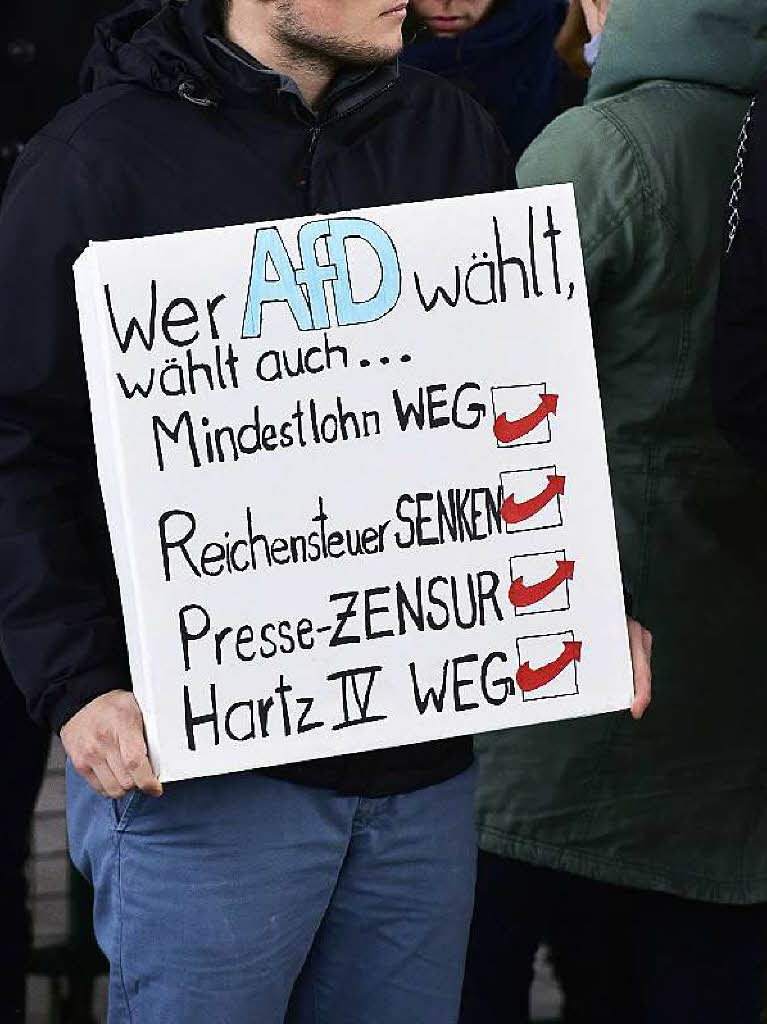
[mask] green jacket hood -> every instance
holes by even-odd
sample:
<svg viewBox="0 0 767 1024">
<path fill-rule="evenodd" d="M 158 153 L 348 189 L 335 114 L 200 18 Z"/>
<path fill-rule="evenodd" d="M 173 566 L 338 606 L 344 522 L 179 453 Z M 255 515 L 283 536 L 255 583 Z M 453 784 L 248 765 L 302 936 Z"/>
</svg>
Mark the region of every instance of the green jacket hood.
<svg viewBox="0 0 767 1024">
<path fill-rule="evenodd" d="M 588 96 L 590 102 L 608 97 L 645 82 L 659 79 L 698 83 L 722 87 L 741 93 L 753 93 L 767 73 L 767 4 L 762 0 L 612 0 L 600 52 Z"/>
</svg>

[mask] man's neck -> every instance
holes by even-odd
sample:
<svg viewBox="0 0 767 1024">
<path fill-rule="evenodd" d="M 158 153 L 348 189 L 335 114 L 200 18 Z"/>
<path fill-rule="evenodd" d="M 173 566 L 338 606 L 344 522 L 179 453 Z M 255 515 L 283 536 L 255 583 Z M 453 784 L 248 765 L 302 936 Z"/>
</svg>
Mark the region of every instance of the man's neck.
<svg viewBox="0 0 767 1024">
<path fill-rule="evenodd" d="M 336 74 L 339 65 L 332 60 L 308 54 L 280 39 L 277 33 L 268 22 L 265 15 L 259 16 L 259 7 L 249 4 L 241 6 L 235 3 L 225 26 L 225 34 L 228 39 L 250 54 L 267 68 L 293 78 L 309 108 L 316 109 Z"/>
</svg>

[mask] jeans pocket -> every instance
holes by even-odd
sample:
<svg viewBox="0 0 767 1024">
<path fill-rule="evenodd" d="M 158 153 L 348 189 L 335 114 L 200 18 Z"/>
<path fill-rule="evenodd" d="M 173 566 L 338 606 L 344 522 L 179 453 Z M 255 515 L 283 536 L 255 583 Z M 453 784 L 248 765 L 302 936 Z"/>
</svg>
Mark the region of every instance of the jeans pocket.
<svg viewBox="0 0 767 1024">
<path fill-rule="evenodd" d="M 133 820 L 145 794 L 140 789 L 135 789 L 118 800 L 112 800 L 112 805 L 114 817 L 114 827 L 117 832 L 124 832 Z"/>
</svg>

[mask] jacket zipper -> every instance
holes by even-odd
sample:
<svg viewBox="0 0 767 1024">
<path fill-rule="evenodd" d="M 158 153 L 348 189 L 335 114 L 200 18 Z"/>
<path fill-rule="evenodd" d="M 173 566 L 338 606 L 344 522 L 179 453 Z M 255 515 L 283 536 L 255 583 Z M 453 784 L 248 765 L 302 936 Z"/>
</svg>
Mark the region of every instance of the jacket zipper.
<svg viewBox="0 0 767 1024">
<path fill-rule="evenodd" d="M 314 158 L 322 129 L 350 115 L 386 93 L 397 83 L 393 81 L 373 96 L 367 97 L 343 112 L 321 122 L 310 129 L 309 143 L 304 163 L 304 167 L 299 180 L 299 185 L 305 189 L 308 205 L 312 179 L 312 171 Z M 308 213 L 316 212 L 308 209 Z"/>
<path fill-rule="evenodd" d="M 308 195 L 311 184 L 312 165 L 322 126 L 318 125 L 310 128 L 309 143 L 302 172 L 299 181 L 299 185 L 305 189 Z"/>
</svg>

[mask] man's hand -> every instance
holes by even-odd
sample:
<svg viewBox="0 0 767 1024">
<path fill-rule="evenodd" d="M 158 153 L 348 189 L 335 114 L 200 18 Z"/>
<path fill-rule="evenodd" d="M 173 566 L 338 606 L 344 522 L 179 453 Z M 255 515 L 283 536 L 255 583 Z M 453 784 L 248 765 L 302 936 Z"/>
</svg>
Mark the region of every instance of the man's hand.
<svg viewBox="0 0 767 1024">
<path fill-rule="evenodd" d="M 635 620 L 628 618 L 628 631 L 633 670 L 635 698 L 632 707 L 632 716 L 637 720 L 641 719 L 651 702 L 652 690 L 652 673 L 651 669 L 652 639 L 651 633 Z"/>
<path fill-rule="evenodd" d="M 102 796 L 118 799 L 137 788 L 152 796 L 159 797 L 163 791 L 149 761 L 143 726 L 142 714 L 132 693 L 116 690 L 95 699 L 70 719 L 61 731 L 61 737 L 65 750 L 79 774 Z"/>
</svg>

